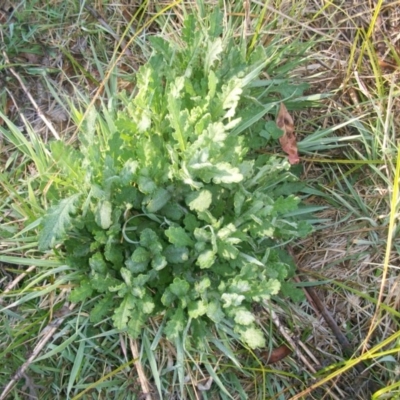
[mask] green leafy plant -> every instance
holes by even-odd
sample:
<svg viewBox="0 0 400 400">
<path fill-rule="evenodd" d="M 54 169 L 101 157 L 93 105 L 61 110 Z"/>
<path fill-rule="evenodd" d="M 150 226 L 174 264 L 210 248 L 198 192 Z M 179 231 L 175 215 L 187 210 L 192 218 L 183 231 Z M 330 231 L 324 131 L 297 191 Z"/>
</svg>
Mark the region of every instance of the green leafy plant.
<svg viewBox="0 0 400 400">
<path fill-rule="evenodd" d="M 181 45 L 156 37 L 151 39 L 154 53 L 137 74 L 137 89 L 132 100 L 125 92 L 120 95 L 122 107 L 116 116 L 109 109 L 103 116 L 94 110 L 83 126 L 78 150 L 59 141 L 51 144 L 51 151 L 61 170 L 58 177 L 64 177 L 64 185 L 54 182 L 47 195 L 55 203 L 43 219 L 39 242 L 42 251 L 53 248 L 80 274 L 79 283 L 70 293 L 71 302 L 81 302 L 96 297 L 87 304 L 93 324 L 112 314 L 113 325 L 137 338 L 150 317 L 162 316 L 165 322 L 164 333 L 169 340 L 176 340 L 187 329 L 193 330 L 194 339 L 209 325 L 229 322 L 245 344 L 253 348 L 265 346 L 265 340 L 261 329 L 256 325 L 252 307 L 254 303 L 267 301 L 281 290 L 282 283 L 293 273 L 289 257 L 281 248 L 284 243 L 308 234 L 311 227 L 296 216 L 300 200 L 291 193 L 295 179 L 286 160 L 257 152 L 266 142 L 266 137 L 276 136 L 276 127 L 262 117 L 274 111 L 283 98 L 302 96 L 302 89 L 283 80 L 259 80 L 261 71 L 279 71 L 273 47 L 255 49 L 248 55 L 245 43 L 236 44 L 231 35 L 222 33 L 217 13 L 209 27 L 198 24 L 193 16 L 186 19 Z M 294 291 L 286 281 L 284 287 L 286 294 Z"/>
</svg>

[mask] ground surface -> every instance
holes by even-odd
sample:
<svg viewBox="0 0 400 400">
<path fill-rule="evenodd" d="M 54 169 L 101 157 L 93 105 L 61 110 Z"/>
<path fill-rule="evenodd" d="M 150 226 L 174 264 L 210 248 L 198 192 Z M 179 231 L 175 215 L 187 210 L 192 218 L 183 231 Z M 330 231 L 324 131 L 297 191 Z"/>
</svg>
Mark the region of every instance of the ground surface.
<svg viewBox="0 0 400 400">
<path fill-rule="evenodd" d="M 293 112 L 306 189 L 301 194 L 308 205 L 326 207 L 315 215 L 320 222 L 316 231 L 309 237 L 292 245 L 291 250 L 297 263 L 299 286 L 308 287 L 311 281 L 323 308 L 310 295 L 300 304 L 277 303 L 274 311 L 260 310 L 260 321 L 272 330 L 271 347 L 277 347 L 285 342 L 296 349 L 290 355 L 269 366 L 265 365 L 266 351 L 242 356 L 243 368 L 239 379 L 247 390 L 245 394 L 234 394 L 233 398 L 320 399 L 366 399 L 376 392 L 375 398 L 399 398 L 399 267 L 400 241 L 398 233 L 398 162 L 399 126 L 400 5 L 394 1 L 282 1 L 267 1 L 260 39 L 266 46 L 277 31 L 282 35 L 282 46 L 289 46 L 293 38 L 316 42 L 307 54 L 307 61 L 291 73 L 296 80 L 310 84 L 309 94 L 330 95 L 319 101 L 319 107 Z M 84 3 L 56 1 L 46 3 L 0 1 L 0 33 L 3 40 L 0 75 L 0 110 L 28 137 L 27 123 L 46 141 L 58 136 L 67 142 L 75 135 L 76 126 L 69 110 L 72 104 L 83 112 L 91 100 L 108 102 L 114 91 L 134 91 L 134 74 L 152 52 L 147 38 L 154 34 L 174 37 L 181 27 L 184 4 L 180 3 L 165 11 L 170 2 L 148 1 L 145 5 L 129 1 Z M 94 392 L 85 398 L 107 398 L 114 388 L 122 386 L 134 397 L 154 385 L 149 363 L 119 370 L 128 353 L 138 355 L 138 345 L 122 338 L 117 344 L 111 336 L 104 335 L 96 345 L 111 347 L 97 356 L 100 372 L 91 363 L 89 382 L 75 388 L 74 397 L 90 387 L 90 382 L 104 384 L 103 392 Z M 18 386 L 21 398 L 53 398 L 45 386 L 54 378 L 53 393 L 68 381 L 68 368 L 64 371 L 63 363 L 74 361 L 73 349 L 67 348 L 66 353 L 59 354 L 47 364 L 43 361 L 21 376 L 23 383 Z M 16 336 L 13 343 L 6 339 L 0 339 L 2 356 L 11 359 L 7 373 L 3 373 L 1 381 L 4 387 L 37 341 L 21 332 L 35 322 L 35 313 L 28 309 L 26 315 L 32 320 Z M 21 165 L 21 159 L 12 144 L 0 136 L 0 173 L 13 171 L 11 186 L 18 188 L 18 179 L 28 179 L 37 172 Z M 3 182 L 1 225 L 4 239 L 0 244 L 1 255 L 18 256 L 7 239 L 16 233 L 11 227 L 21 206 L 13 206 L 8 186 Z M 226 5 L 223 11 L 246 23 L 250 37 L 264 2 L 245 1 Z M 188 375 L 194 389 L 188 398 L 226 398 L 206 386 L 209 373 L 202 377 Z M 15 278 L 13 265 L 2 262 L 1 286 L 5 289 Z M 118 73 L 111 86 L 102 84 L 117 57 Z M 38 307 L 47 308 L 62 292 L 43 298 Z M 165 350 L 165 354 L 156 356 L 157 362 L 167 365 L 174 355 Z M 5 332 L 12 332 L 6 318 L 1 323 Z M 352 367 L 350 358 L 362 360 L 357 369 Z M 333 318 L 336 329 L 326 321 L 328 312 Z M 264 380 L 269 391 L 259 392 Z M 347 338 L 348 343 L 340 342 L 340 332 Z M 41 353 L 48 353 L 55 347 L 54 343 Z M 127 398 L 116 388 L 117 398 Z M 1 127 L 8 129 L 4 120 L 0 119 Z M 279 144 L 270 151 L 280 152 Z M 324 380 L 319 387 L 312 387 Z"/>
</svg>

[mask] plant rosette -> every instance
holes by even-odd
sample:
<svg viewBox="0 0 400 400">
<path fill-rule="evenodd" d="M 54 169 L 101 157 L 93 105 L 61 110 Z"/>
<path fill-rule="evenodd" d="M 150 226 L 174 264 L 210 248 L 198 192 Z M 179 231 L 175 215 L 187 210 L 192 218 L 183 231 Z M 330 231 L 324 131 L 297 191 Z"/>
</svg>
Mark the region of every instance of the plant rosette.
<svg viewBox="0 0 400 400">
<path fill-rule="evenodd" d="M 292 192 L 299 188 L 287 160 L 256 152 L 267 143 L 268 129 L 275 137 L 279 129 L 264 120 L 263 116 L 276 111 L 283 95 L 300 96 L 303 92 L 287 80 L 265 81 L 259 79 L 261 71 L 276 68 L 274 49 L 258 47 L 248 56 L 245 43 L 236 44 L 231 35 L 222 32 L 221 24 L 213 24 L 209 27 L 199 26 L 194 17 L 188 17 L 184 25 L 181 45 L 156 37 L 150 38 L 154 53 L 137 74 L 137 88 L 132 100 L 124 92 L 119 96 L 122 106 L 120 111 L 103 114 L 93 110 L 83 125 L 79 150 L 58 142 L 51 143 L 52 156 L 58 160 L 59 178 L 71 183 L 44 217 L 39 239 L 39 248 L 43 251 L 53 247 L 79 275 L 70 296 L 71 302 L 83 302 L 90 311 L 90 322 L 97 323 L 111 315 L 115 328 L 127 331 L 132 338 L 138 338 L 149 317 L 162 316 L 164 320 L 164 334 L 170 340 L 177 339 L 186 329 L 193 329 L 193 337 L 212 324 L 230 324 L 244 343 L 251 348 L 265 347 L 265 339 L 252 310 L 254 304 L 268 301 L 283 288 L 285 294 L 298 293 L 286 280 L 294 272 L 289 257 L 282 249 L 283 244 L 310 233 L 310 226 L 296 215 L 300 200 Z"/>
</svg>

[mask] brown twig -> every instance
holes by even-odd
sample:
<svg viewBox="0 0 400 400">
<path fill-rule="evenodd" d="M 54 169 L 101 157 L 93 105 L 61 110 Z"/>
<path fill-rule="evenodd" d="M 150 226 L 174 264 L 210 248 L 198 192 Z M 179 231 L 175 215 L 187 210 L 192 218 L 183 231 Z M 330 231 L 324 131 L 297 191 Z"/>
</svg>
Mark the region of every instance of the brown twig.
<svg viewBox="0 0 400 400">
<path fill-rule="evenodd" d="M 355 353 L 350 343 L 347 339 L 343 334 L 330 313 L 329 313 L 314 290 L 311 286 L 304 287 L 306 296 L 311 304 L 312 304 L 323 317 L 337 339 L 343 350 L 346 356 L 350 357 Z M 296 269 L 298 270 L 297 265 L 297 258 L 292 248 L 288 246 L 288 251 L 291 255 L 295 261 L 296 265 Z M 298 275 L 295 280 L 298 282 L 302 281 Z"/>
<path fill-rule="evenodd" d="M 323 317 L 339 343 L 346 357 L 352 357 L 354 353 L 354 350 L 350 343 L 346 337 L 341 331 L 331 314 L 326 308 L 315 291 L 312 286 L 308 286 L 304 288 L 309 296 L 310 296 L 317 310 Z"/>
</svg>

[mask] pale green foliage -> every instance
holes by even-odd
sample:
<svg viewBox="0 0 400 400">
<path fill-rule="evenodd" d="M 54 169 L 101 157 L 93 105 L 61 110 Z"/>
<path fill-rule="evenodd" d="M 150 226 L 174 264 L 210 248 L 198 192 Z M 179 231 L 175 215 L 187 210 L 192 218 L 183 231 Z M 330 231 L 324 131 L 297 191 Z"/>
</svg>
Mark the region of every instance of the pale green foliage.
<svg viewBox="0 0 400 400">
<path fill-rule="evenodd" d="M 268 54 L 260 47 L 247 58 L 245 48 L 239 48 L 230 36 L 220 36 L 219 29 L 197 30 L 194 17 L 189 17 L 185 23 L 183 39 L 187 42 L 182 46 L 156 38 L 152 39 L 154 54 L 137 74 L 137 92 L 133 101 L 121 94 L 123 106 L 108 132 L 100 115 L 91 118 L 91 126 L 84 129 L 80 137 L 81 145 L 80 171 L 76 183 L 78 193 L 64 200 L 49 210 L 40 237 L 42 250 L 61 242 L 66 261 L 81 273 L 80 285 L 71 292 L 71 301 L 78 302 L 97 295 L 97 302 L 90 302 L 90 320 L 96 322 L 111 314 L 115 328 L 128 331 L 132 337 L 137 338 L 149 317 L 162 315 L 165 320 L 164 334 L 171 340 L 178 338 L 192 323 L 196 325 L 195 335 L 210 324 L 231 323 L 235 331 L 249 347 L 264 346 L 265 340 L 252 311 L 252 303 L 267 301 L 279 292 L 281 283 L 290 275 L 291 267 L 278 250 L 279 244 L 307 234 L 310 229 L 307 224 L 285 215 L 297 209 L 299 200 L 283 187 L 296 179 L 289 171 L 289 163 L 274 157 L 259 154 L 255 151 L 265 144 L 262 116 L 277 104 L 285 83 L 251 85 L 263 68 L 268 68 Z M 77 169 L 77 150 L 57 148 L 65 163 L 72 159 Z M 101 126 L 103 131 L 96 136 L 96 130 Z"/>
<path fill-rule="evenodd" d="M 78 193 L 70 197 L 60 201 L 60 203 L 49 210 L 44 220 L 43 229 L 40 236 L 39 245 L 39 249 L 43 250 L 55 244 L 56 240 L 64 235 L 66 230 L 71 223 L 71 216 L 76 210 L 75 205 L 80 196 Z"/>
</svg>

